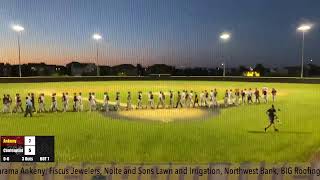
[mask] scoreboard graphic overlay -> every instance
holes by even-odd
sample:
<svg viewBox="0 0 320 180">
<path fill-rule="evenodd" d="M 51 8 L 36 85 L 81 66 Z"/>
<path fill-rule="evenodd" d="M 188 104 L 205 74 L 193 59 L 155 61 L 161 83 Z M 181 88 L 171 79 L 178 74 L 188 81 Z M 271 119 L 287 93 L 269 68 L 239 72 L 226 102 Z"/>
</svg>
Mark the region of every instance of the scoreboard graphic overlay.
<svg viewBox="0 0 320 180">
<path fill-rule="evenodd" d="M 54 136 L 1 136 L 1 162 L 54 162 Z"/>
</svg>

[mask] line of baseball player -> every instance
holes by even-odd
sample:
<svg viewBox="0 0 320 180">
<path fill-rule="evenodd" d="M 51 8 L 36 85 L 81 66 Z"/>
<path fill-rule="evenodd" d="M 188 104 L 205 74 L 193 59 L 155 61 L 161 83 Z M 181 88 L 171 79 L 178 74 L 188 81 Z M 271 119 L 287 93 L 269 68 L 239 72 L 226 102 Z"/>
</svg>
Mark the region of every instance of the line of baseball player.
<svg viewBox="0 0 320 180">
<path fill-rule="evenodd" d="M 187 90 L 177 91 L 175 99 L 175 94 L 173 91 L 169 91 L 169 104 L 166 104 L 166 94 L 162 91 L 159 92 L 157 106 L 155 103 L 155 99 L 154 95 L 151 91 L 147 93 L 148 95 L 147 105 L 143 106 L 143 93 L 140 91 L 138 92 L 136 109 L 151 108 L 151 109 L 160 108 L 173 108 L 198 107 L 217 108 L 221 106 L 228 107 L 226 106 L 245 104 L 260 103 L 261 99 L 266 103 L 268 102 L 268 88 L 265 87 L 261 89 L 262 97 L 257 87 L 254 91 L 250 88 L 241 90 L 237 89 L 233 90 L 228 88 L 225 92 L 223 100 L 223 104 L 219 104 L 217 99 L 218 93 L 216 89 L 212 90 L 209 93 L 207 90 L 203 91 L 198 95 L 198 93 L 193 91 L 188 92 Z M 11 99 L 10 95 L 3 95 L 3 113 L 16 112 L 24 112 L 22 105 L 22 101 L 20 94 L 16 94 L 14 107 L 11 112 L 12 99 Z M 107 112 L 111 110 L 121 110 L 121 104 L 120 93 L 116 91 L 115 102 L 112 109 L 111 107 L 109 93 L 105 91 L 101 110 Z M 25 115 L 31 114 L 29 115 L 32 116 L 32 112 L 36 112 L 35 97 L 34 93 L 29 93 L 26 99 Z M 84 111 L 82 93 L 74 93 L 72 111 L 79 112 Z M 96 111 L 98 104 L 94 93 L 90 92 L 88 97 L 89 111 Z M 45 105 L 45 96 L 42 92 L 38 98 L 38 113 L 47 112 Z M 69 97 L 68 93 L 62 93 L 62 112 L 69 111 Z M 57 94 L 53 93 L 51 97 L 51 105 L 49 111 L 54 112 L 58 112 L 58 105 Z M 131 110 L 134 108 L 132 104 L 132 95 L 130 91 L 127 94 L 126 110 Z M 271 93 L 273 102 L 275 99 L 277 92 L 273 87 Z"/>
</svg>

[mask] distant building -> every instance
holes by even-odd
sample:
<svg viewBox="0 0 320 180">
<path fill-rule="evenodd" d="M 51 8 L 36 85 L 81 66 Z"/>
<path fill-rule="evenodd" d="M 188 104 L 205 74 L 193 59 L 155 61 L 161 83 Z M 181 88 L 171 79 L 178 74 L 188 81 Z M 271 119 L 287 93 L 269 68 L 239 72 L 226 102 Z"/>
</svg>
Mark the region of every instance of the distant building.
<svg viewBox="0 0 320 180">
<path fill-rule="evenodd" d="M 288 76 L 300 76 L 301 74 L 301 66 L 288 66 L 284 68 L 287 69 L 288 73 Z M 304 66 L 304 75 L 308 74 L 309 71 L 309 67 L 308 66 Z"/>
<path fill-rule="evenodd" d="M 24 70 L 23 68 L 24 74 L 24 76 L 50 76 L 55 74 L 56 72 L 56 65 L 48 65 L 44 63 L 30 63 L 26 65 L 24 65 Z"/>
<path fill-rule="evenodd" d="M 130 64 L 120 64 L 122 65 L 113 66 L 112 69 L 114 75 L 121 76 L 136 76 L 137 74 L 137 69 L 134 65 Z"/>
<path fill-rule="evenodd" d="M 175 72 L 175 68 L 174 66 L 170 66 L 165 64 L 155 64 L 151 66 L 149 66 L 146 70 L 146 74 L 165 74 L 170 75 L 174 73 Z"/>
<path fill-rule="evenodd" d="M 9 77 L 13 75 L 11 75 L 12 73 L 12 68 L 10 64 L 8 64 L 0 63 L 0 76 L 3 77 Z"/>
<path fill-rule="evenodd" d="M 99 66 L 100 71 L 100 75 L 104 76 L 113 75 L 112 72 L 112 67 L 108 66 Z"/>
<path fill-rule="evenodd" d="M 288 69 L 282 68 L 271 68 L 269 74 L 269 76 L 288 76 Z"/>
<path fill-rule="evenodd" d="M 93 63 L 86 63 L 72 62 L 66 65 L 66 70 L 69 75 L 74 76 L 92 76 L 96 75 L 97 69 L 96 65 Z"/>
</svg>

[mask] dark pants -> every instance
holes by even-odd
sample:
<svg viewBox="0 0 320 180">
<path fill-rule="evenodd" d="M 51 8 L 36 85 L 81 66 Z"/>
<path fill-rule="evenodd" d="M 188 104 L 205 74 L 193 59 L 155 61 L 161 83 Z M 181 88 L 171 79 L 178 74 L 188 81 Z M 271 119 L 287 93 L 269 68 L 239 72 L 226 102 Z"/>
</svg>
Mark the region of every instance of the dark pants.
<svg viewBox="0 0 320 180">
<path fill-rule="evenodd" d="M 28 113 L 29 114 L 31 118 L 32 116 L 32 114 L 33 108 L 29 106 L 27 106 L 26 109 L 24 116 L 25 117 L 27 117 Z"/>
<path fill-rule="evenodd" d="M 178 100 L 176 106 L 177 109 L 179 106 L 179 104 L 182 108 L 183 106 L 180 100 Z"/>
</svg>

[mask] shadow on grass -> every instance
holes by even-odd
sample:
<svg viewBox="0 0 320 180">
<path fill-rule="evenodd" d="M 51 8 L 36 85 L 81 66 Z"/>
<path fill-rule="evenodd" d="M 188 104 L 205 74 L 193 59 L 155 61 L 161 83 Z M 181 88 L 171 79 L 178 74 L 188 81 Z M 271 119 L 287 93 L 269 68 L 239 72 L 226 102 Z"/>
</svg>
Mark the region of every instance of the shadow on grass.
<svg viewBox="0 0 320 180">
<path fill-rule="evenodd" d="M 293 134 L 297 135 L 308 134 L 312 134 L 312 132 L 307 132 L 291 131 L 281 131 L 281 130 L 278 132 L 276 132 L 272 130 L 270 130 L 266 132 L 263 130 L 259 131 L 247 131 L 248 133 L 257 134 L 264 134 L 269 133 L 284 134 Z"/>
</svg>

